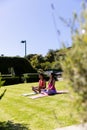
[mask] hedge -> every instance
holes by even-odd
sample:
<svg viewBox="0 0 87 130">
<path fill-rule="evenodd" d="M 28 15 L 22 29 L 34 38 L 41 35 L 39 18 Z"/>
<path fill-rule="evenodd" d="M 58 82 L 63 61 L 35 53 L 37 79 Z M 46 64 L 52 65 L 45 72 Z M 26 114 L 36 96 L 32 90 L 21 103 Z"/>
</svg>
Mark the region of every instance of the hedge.
<svg viewBox="0 0 87 130">
<path fill-rule="evenodd" d="M 4 85 L 10 85 L 22 83 L 20 78 L 18 77 L 4 77 L 1 79 L 5 81 Z"/>
<path fill-rule="evenodd" d="M 11 69 L 12 67 L 14 71 L 16 76 L 18 76 L 25 73 L 36 73 L 36 71 L 31 65 L 28 60 L 24 58 L 14 57 L 0 57 L 0 71 L 2 75 L 5 74 L 10 74 L 9 69 L 10 68 Z"/>
</svg>

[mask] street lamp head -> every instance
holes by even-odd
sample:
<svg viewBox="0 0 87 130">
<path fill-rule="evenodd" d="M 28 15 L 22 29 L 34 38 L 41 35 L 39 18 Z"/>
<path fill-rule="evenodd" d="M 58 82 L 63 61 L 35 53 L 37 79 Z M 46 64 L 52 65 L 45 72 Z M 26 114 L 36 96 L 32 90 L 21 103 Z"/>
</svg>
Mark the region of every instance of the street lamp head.
<svg viewBox="0 0 87 130">
<path fill-rule="evenodd" d="M 22 40 L 21 43 L 26 43 L 26 40 Z"/>
</svg>

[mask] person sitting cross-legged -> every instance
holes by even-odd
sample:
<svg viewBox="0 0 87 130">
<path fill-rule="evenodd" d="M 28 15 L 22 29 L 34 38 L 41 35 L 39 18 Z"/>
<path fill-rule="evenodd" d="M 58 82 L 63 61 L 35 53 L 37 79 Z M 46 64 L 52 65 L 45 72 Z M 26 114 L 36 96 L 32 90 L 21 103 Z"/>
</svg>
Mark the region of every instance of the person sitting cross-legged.
<svg viewBox="0 0 87 130">
<path fill-rule="evenodd" d="M 51 73 L 50 78 L 48 82 L 48 86 L 47 89 L 42 91 L 42 94 L 49 95 L 53 95 L 57 93 L 55 86 L 55 78 L 54 73 Z"/>
<path fill-rule="evenodd" d="M 35 93 L 41 93 L 41 89 L 42 90 L 46 89 L 46 79 L 45 81 L 44 76 L 41 72 L 39 75 L 39 80 L 40 78 L 39 83 L 40 84 L 36 87 L 33 86 L 32 89 Z"/>
</svg>

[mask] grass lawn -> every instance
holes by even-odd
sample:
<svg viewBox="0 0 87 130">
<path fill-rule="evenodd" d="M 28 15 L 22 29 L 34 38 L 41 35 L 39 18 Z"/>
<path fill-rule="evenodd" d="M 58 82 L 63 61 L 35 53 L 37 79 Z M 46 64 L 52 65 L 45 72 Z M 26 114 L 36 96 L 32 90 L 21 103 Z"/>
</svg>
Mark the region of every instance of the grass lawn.
<svg viewBox="0 0 87 130">
<path fill-rule="evenodd" d="M 6 130 L 52 130 L 58 127 L 61 127 L 76 124 L 80 123 L 80 120 L 78 116 L 78 112 L 75 108 L 75 97 L 77 97 L 77 95 L 73 93 L 71 96 L 71 92 L 68 94 L 60 94 L 58 95 L 41 98 L 34 100 L 27 97 L 20 96 L 22 95 L 20 94 L 32 92 L 31 90 L 31 86 L 36 85 L 38 84 L 36 83 L 27 83 L 25 84 L 21 84 L 4 87 L 7 88 L 7 91 L 5 95 L 0 102 L 0 126 L 3 125 L 2 129 L 5 130 L 5 125 L 7 125 L 7 126 Z M 56 85 L 58 90 L 62 90 L 66 89 L 66 87 L 65 82 L 61 82 L 63 81 L 59 82 L 56 82 Z M 3 91 L 4 88 L 3 86 L 0 90 L 0 94 L 2 90 Z M 70 90 L 68 91 L 72 91 L 71 87 Z M 1 126 L 0 129 L 1 130 Z"/>
</svg>

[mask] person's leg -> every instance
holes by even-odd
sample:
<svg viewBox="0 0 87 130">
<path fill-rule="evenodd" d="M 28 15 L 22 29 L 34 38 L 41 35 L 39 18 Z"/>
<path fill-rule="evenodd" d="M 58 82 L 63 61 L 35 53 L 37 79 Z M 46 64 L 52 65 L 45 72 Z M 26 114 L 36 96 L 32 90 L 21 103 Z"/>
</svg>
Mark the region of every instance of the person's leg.
<svg viewBox="0 0 87 130">
<path fill-rule="evenodd" d="M 52 95 L 56 94 L 56 91 L 54 90 L 48 90 L 48 95 Z"/>
<path fill-rule="evenodd" d="M 36 93 L 38 93 L 38 87 L 32 87 L 32 90 Z"/>
<path fill-rule="evenodd" d="M 42 87 L 44 88 L 40 88 L 40 93 L 47 93 L 46 87 Z"/>
<path fill-rule="evenodd" d="M 41 88 L 39 86 L 38 89 L 39 93 L 41 93 Z"/>
<path fill-rule="evenodd" d="M 45 89 L 46 90 L 42 90 L 41 93 L 45 95 L 48 95 L 48 91 Z"/>
<path fill-rule="evenodd" d="M 48 90 L 48 95 L 52 95 L 52 94 L 51 90 Z"/>
</svg>

